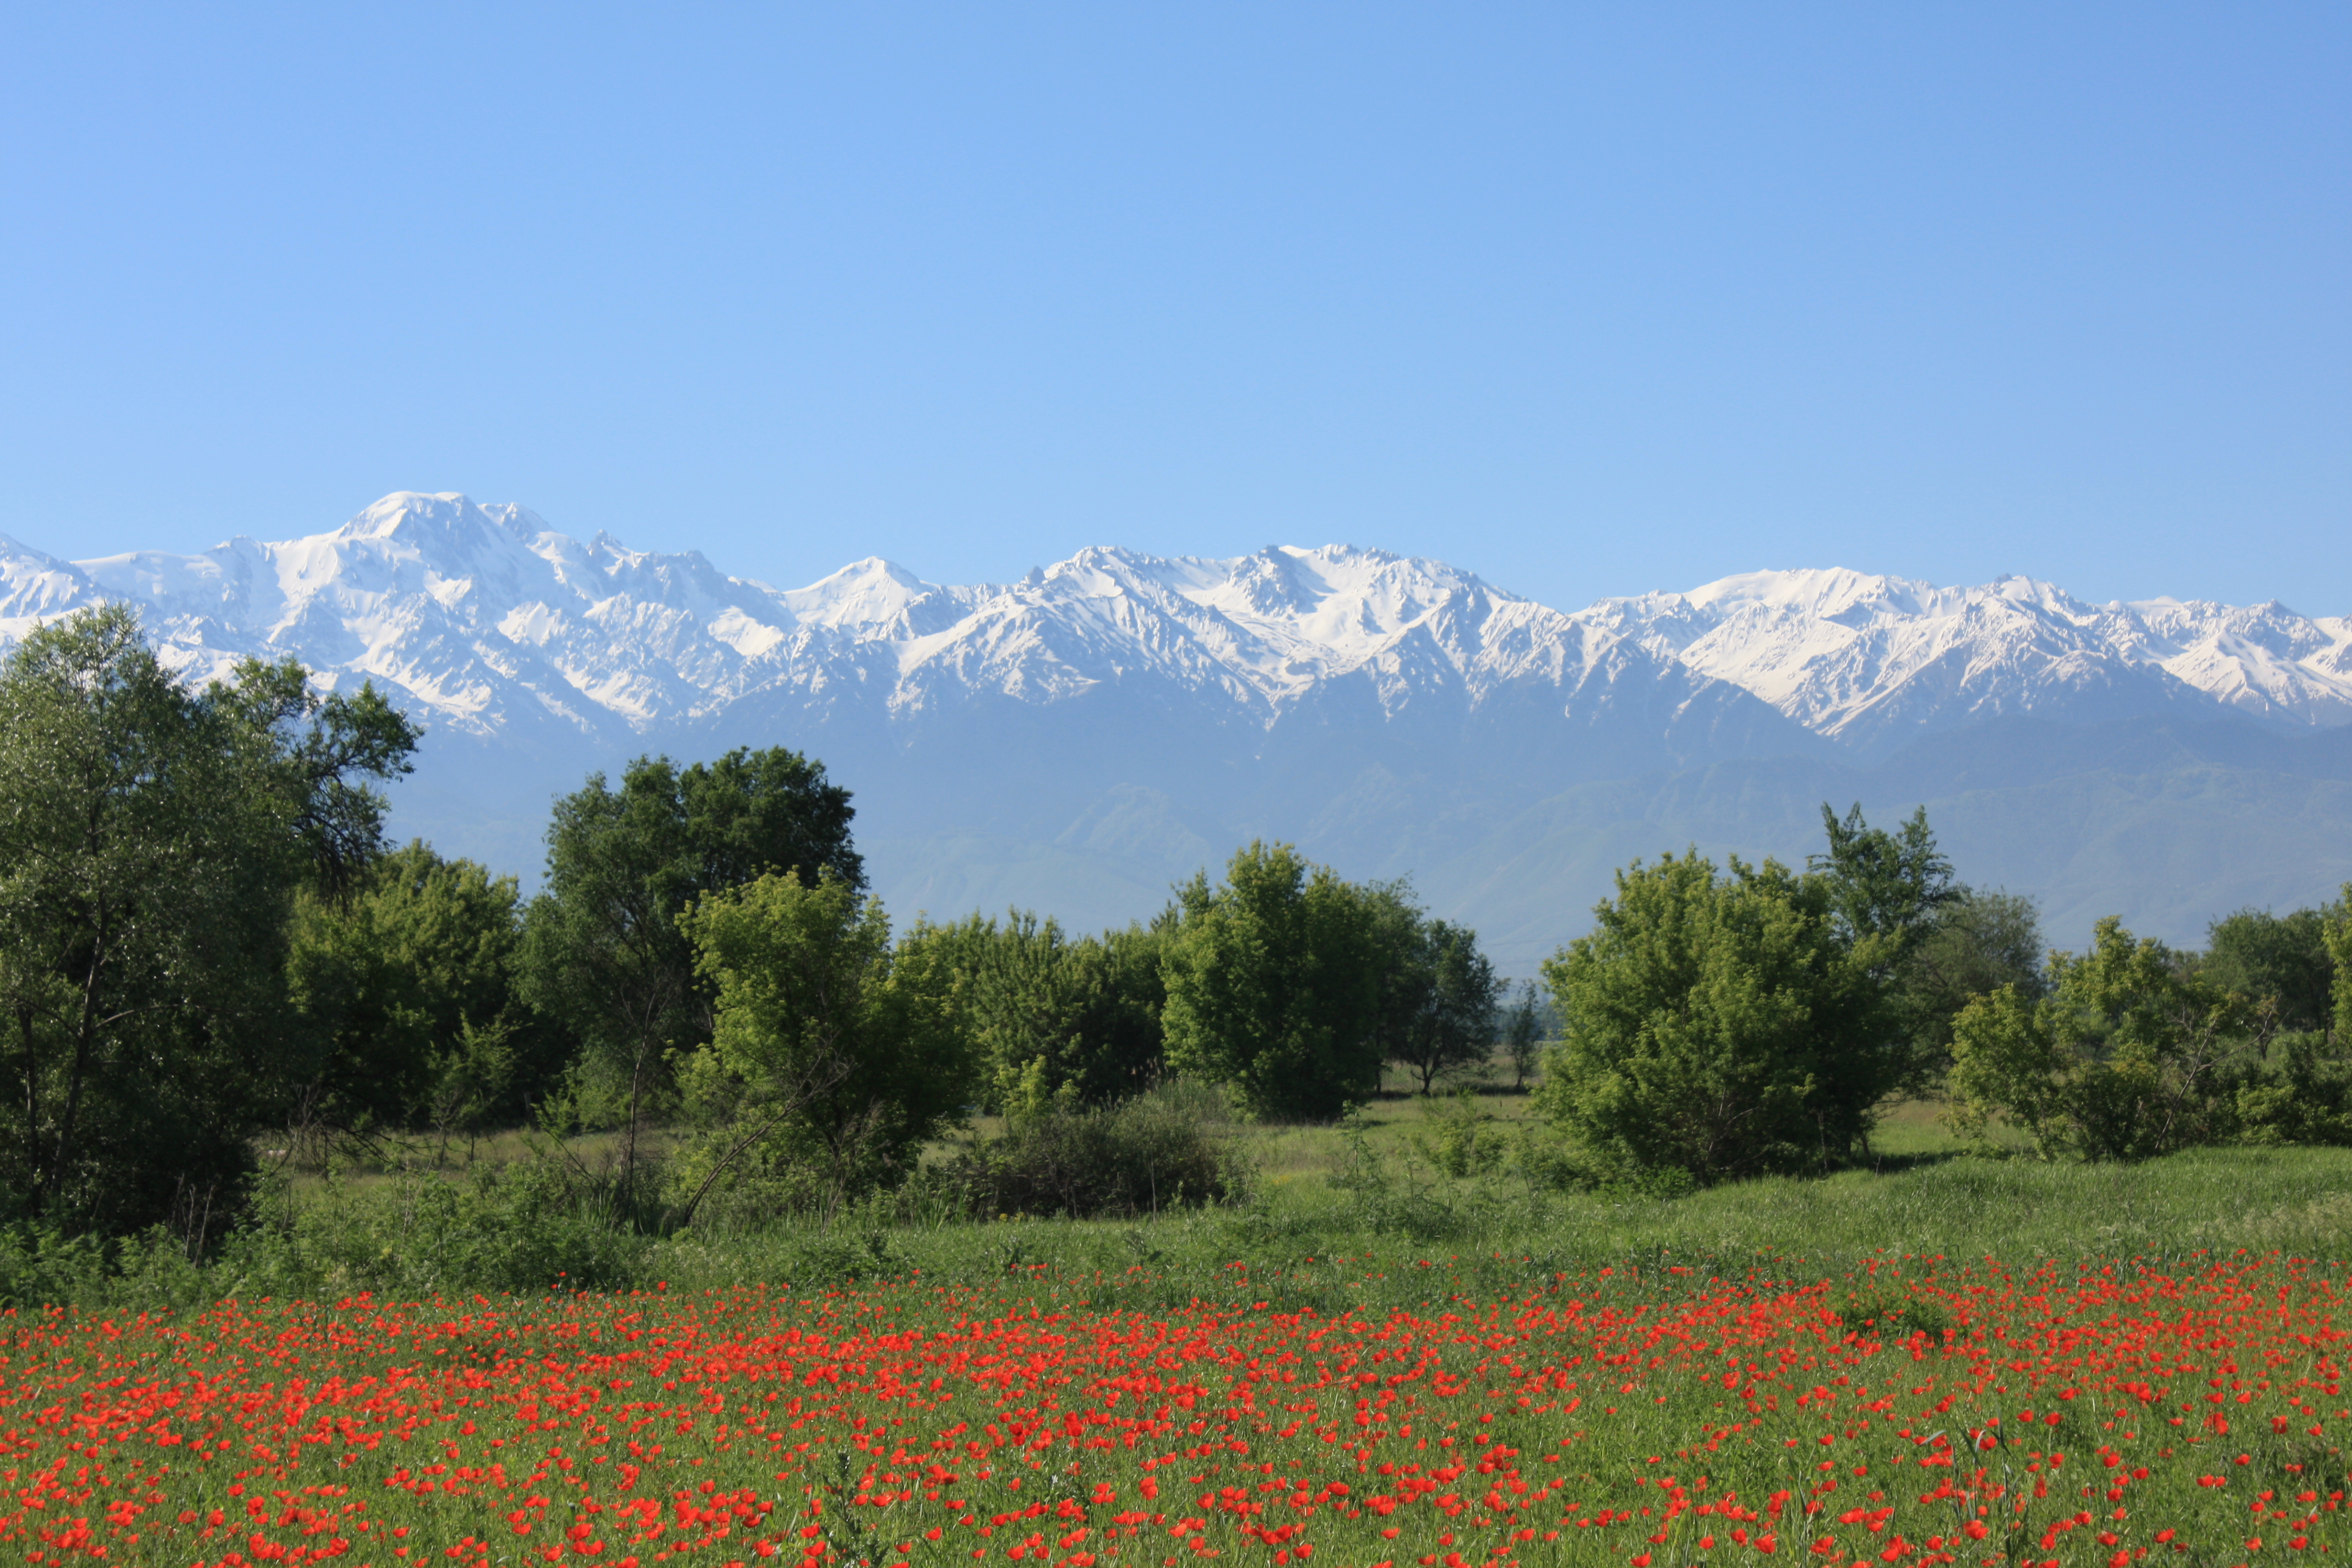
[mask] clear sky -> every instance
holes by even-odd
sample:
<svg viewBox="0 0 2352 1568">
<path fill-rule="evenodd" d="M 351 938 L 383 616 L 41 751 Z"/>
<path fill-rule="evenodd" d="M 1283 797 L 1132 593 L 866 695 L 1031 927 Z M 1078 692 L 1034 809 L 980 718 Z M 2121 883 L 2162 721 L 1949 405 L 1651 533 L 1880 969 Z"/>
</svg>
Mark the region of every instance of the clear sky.
<svg viewBox="0 0 2352 1568">
<path fill-rule="evenodd" d="M 2024 571 L 2095 598 L 2193 594 L 2352 614 L 2352 5 L 2327 4 L 1419 5 L 1297 4 L 438 5 L 10 5 L 0 11 L 0 531 L 64 556 L 320 531 L 393 489 L 459 489 L 789 586 L 871 552 L 943 581 L 1004 580 L 1089 542 L 1200 555 L 1342 541 L 1440 557 L 1561 606 L 1764 566 L 1838 563 L 1957 583 Z"/>
</svg>

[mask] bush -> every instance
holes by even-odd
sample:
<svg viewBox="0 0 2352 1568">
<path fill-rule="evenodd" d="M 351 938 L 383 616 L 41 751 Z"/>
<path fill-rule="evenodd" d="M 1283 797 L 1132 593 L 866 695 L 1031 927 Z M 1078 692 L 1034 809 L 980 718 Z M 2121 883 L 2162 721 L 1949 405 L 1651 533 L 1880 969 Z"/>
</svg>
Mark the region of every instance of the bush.
<svg viewBox="0 0 2352 1568">
<path fill-rule="evenodd" d="M 1471 1089 L 1465 1087 L 1429 1116 L 1425 1131 L 1412 1135 L 1411 1141 L 1417 1152 L 1444 1174 L 1459 1179 L 1483 1176 L 1502 1168 L 1507 1145 L 1492 1114 L 1481 1106 Z"/>
<path fill-rule="evenodd" d="M 1229 1139 L 1210 1121 L 1199 1092 L 1174 1085 L 1102 1110 L 1058 1109 L 1015 1118 L 1002 1136 L 973 1150 L 954 1169 L 974 1212 L 984 1215 L 1066 1214 L 1074 1217 L 1149 1214 L 1187 1204 L 1218 1203 L 1238 1195 L 1246 1183 Z"/>
<path fill-rule="evenodd" d="M 2246 999 L 2221 992 L 2194 974 L 2160 942 L 2136 939 L 2113 917 L 2098 921 L 2092 951 L 2083 957 L 2055 952 L 2050 960 L 2048 993 L 2037 1002 L 2011 984 L 1970 1003 L 1954 1022 L 1952 1085 L 1957 1126 L 1996 1147 L 1995 1130 L 2006 1125 L 2029 1134 L 2042 1155 L 2132 1161 L 2231 1139 L 2236 1130 L 2236 1089 L 2253 1068 L 2245 1050 Z"/>
<path fill-rule="evenodd" d="M 2352 1045 L 2312 1030 L 2284 1035 L 2273 1043 L 2267 1060 L 2255 1067 L 2235 1091 L 2239 1139 L 2255 1145 L 2311 1144 L 2352 1145 Z"/>
<path fill-rule="evenodd" d="M 1900 1079 L 1906 1064 L 1889 1047 L 1890 1023 L 1872 967 L 1884 938 L 1848 942 L 1840 928 L 1830 879 L 1732 861 L 1728 876 L 1695 852 L 1619 872 L 1615 898 L 1597 906 L 1595 929 L 1543 966 L 1564 1022 L 1561 1041 L 1548 1053 L 1534 1102 L 1578 1148 L 1578 1158 L 1605 1184 L 1672 1186 L 1823 1168 L 1844 1160 L 1868 1132 L 1876 1104 Z"/>
</svg>

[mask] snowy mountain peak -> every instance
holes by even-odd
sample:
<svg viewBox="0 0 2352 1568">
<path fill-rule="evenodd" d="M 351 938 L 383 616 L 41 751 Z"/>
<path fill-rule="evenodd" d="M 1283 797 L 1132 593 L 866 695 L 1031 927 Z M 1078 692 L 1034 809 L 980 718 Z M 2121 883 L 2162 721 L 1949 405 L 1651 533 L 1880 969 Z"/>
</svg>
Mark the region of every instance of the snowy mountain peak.
<svg viewBox="0 0 2352 1568">
<path fill-rule="evenodd" d="M 942 585 L 876 556 L 788 591 L 726 574 L 699 553 L 635 551 L 606 532 L 575 541 L 519 505 L 481 505 L 457 492 L 387 495 L 330 532 L 271 543 L 238 537 L 195 556 L 144 552 L 69 563 L 0 541 L 0 641 L 12 641 L 37 620 L 106 596 L 138 602 L 179 663 L 201 674 L 247 653 L 296 654 L 330 683 L 371 679 L 400 690 L 427 721 L 488 737 L 540 729 L 613 743 L 652 731 L 719 723 L 743 706 L 843 722 L 854 710 L 891 724 L 982 699 L 1046 706 L 1096 690 L 1150 689 L 1256 730 L 1347 691 L 1372 715 L 1472 710 L 1540 690 L 1553 714 L 1673 687 L 1672 712 L 1710 689 L 1767 703 L 1793 727 L 1869 752 L 1931 731 L 2008 712 L 2083 716 L 2234 711 L 2295 727 L 2352 722 L 2352 621 L 2190 599 L 2094 605 L 2026 575 L 1961 587 L 1834 568 L 1742 573 L 1688 590 L 1609 599 L 1569 616 L 1511 595 L 1444 563 L 1342 544 L 1273 546 L 1236 558 L 1162 557 L 1095 545 L 1004 584 Z"/>
<path fill-rule="evenodd" d="M 1892 745 L 1921 731 L 2006 713 L 2053 712 L 2114 717 L 2217 703 L 2243 713 L 2300 724 L 2352 722 L 2352 680 L 2345 679 L 2347 651 L 2342 632 L 2273 605 L 2246 608 L 2166 600 L 2096 607 L 2032 576 L 2005 575 L 1980 586 L 1943 587 L 1900 577 L 1819 569 L 1743 573 L 1684 594 L 1605 601 L 1585 616 L 1757 695 L 1816 732 L 1870 748 Z"/>
<path fill-rule="evenodd" d="M 879 557 L 868 557 L 844 567 L 808 587 L 779 594 L 775 597 L 801 623 L 836 628 L 881 628 L 899 625 L 910 607 L 941 590 L 896 563 Z"/>
</svg>

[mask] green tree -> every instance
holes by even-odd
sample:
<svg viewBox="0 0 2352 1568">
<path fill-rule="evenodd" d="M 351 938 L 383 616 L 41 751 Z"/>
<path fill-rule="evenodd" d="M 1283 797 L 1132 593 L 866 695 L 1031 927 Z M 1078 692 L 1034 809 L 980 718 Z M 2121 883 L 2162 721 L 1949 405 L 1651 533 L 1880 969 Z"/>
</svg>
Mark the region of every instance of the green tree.
<svg viewBox="0 0 2352 1568">
<path fill-rule="evenodd" d="M 1535 1102 L 1602 1168 L 1649 1182 L 1700 1182 L 1821 1167 L 1844 1158 L 1866 1138 L 1876 1105 L 1898 1079 L 1900 1063 L 1883 1047 L 1888 1026 L 1872 940 L 1849 941 L 1836 888 L 1827 877 L 1798 875 L 1769 860 L 1756 868 L 1732 859 L 1728 877 L 1695 851 L 1619 872 L 1615 896 L 1595 908 L 1595 929 L 1543 965 L 1561 1020 L 1562 1038 L 1548 1054 Z"/>
<path fill-rule="evenodd" d="M 1514 1090 L 1524 1090 L 1540 1056 L 1543 1030 L 1542 1009 L 1534 981 L 1521 982 L 1510 1004 L 1503 1010 L 1496 1030 L 1514 1070 Z"/>
<path fill-rule="evenodd" d="M 1957 1019 L 1952 1049 L 1956 1125 L 1990 1144 L 2003 1125 L 2023 1131 L 2045 1156 L 2066 1154 L 2095 1160 L 2135 1160 L 2221 1140 L 2233 1131 L 2239 1077 L 2230 1070 L 2251 1020 L 2247 998 L 2212 985 L 2159 941 L 2136 939 L 2113 917 L 2099 921 L 2088 954 L 2052 953 L 2047 994 L 2036 1001 L 2013 984 L 1969 1004 Z"/>
<path fill-rule="evenodd" d="M 1325 867 L 1310 865 L 1289 845 L 1254 843 L 1234 854 L 1219 886 L 1199 874 L 1180 890 L 1181 924 L 1168 944 L 1163 963 L 1168 997 L 1162 1018 L 1169 1065 L 1179 1072 L 1230 1086 L 1249 1112 L 1270 1119 L 1329 1120 L 1376 1091 L 1384 1052 L 1381 1036 L 1381 953 L 1373 900 Z"/>
<path fill-rule="evenodd" d="M 846 1196 L 901 1180 L 913 1170 L 922 1144 L 956 1122 L 975 1085 L 972 1058 L 954 1028 L 955 983 L 929 951 L 895 953 L 882 905 L 829 874 L 811 887 L 790 871 L 709 894 L 678 918 L 717 995 L 717 1026 L 710 1047 L 693 1056 L 686 1068 L 689 1100 L 717 1128 L 684 1167 L 684 1219 L 722 1178 L 740 1170 L 792 1197 L 815 1198 L 829 1214 Z"/>
<path fill-rule="evenodd" d="M 1428 1098 L 1439 1079 L 1484 1068 L 1495 1046 L 1499 984 L 1473 931 L 1440 919 L 1421 917 L 1417 910 L 1398 940 L 1386 944 L 1389 1057 L 1417 1079 L 1422 1095 Z"/>
<path fill-rule="evenodd" d="M 1885 939 L 1874 951 L 1881 971 L 1890 969 L 1910 942 L 1929 927 L 1937 910 L 1965 894 L 1952 878 L 1952 866 L 1937 847 L 1924 807 L 1920 807 L 1894 833 L 1869 826 L 1857 802 L 1842 820 L 1826 802 L 1821 808 L 1828 847 L 1825 853 L 1811 858 L 1809 868 L 1825 878 L 1832 904 L 1850 940 L 1876 936 Z"/>
<path fill-rule="evenodd" d="M 851 845 L 849 792 L 828 782 L 822 764 L 781 748 L 731 752 L 715 762 L 681 768 L 667 757 L 640 758 L 627 768 L 617 791 L 600 774 L 557 804 L 549 831 L 547 887 L 527 910 L 520 971 L 522 993 L 538 1010 L 583 1046 L 579 1087 L 598 1116 L 622 1128 L 621 1179 L 625 1188 L 635 1182 L 641 1130 L 649 1112 L 671 1100 L 670 1055 L 707 1042 L 714 1026 L 715 989 L 698 979 L 694 949 L 677 924 L 677 913 L 698 898 L 770 874 L 793 873 L 813 886 L 827 873 L 853 889 L 863 886 L 863 864 Z"/>
<path fill-rule="evenodd" d="M 2331 988 L 2334 1027 L 2338 1046 L 2352 1050 L 2352 883 L 2348 883 L 2323 926 L 2323 939 L 2333 967 Z"/>
<path fill-rule="evenodd" d="M 250 1136 L 282 1114 L 306 1063 L 286 1002 L 287 917 L 298 887 L 340 881 L 368 859 L 380 833 L 382 801 L 362 781 L 404 772 L 416 731 L 371 688 L 352 698 L 317 696 L 294 664 L 243 663 L 231 681 L 192 691 L 161 665 L 131 610 L 113 605 L 35 630 L 0 668 L 0 1009 L 7 1021 L 8 1134 L 0 1149 L 0 1191 L 19 1213 L 68 1229 L 118 1232 L 166 1219 L 179 1202 L 226 1214 L 251 1169 Z"/>
<path fill-rule="evenodd" d="M 1964 889 L 1937 909 L 1927 927 L 1910 942 L 1895 970 L 1888 995 L 1896 1031 L 1910 1045 L 1905 1088 L 1925 1089 L 1948 1071 L 1955 1019 L 1970 1000 L 2012 984 L 2027 1000 L 2037 1000 L 2047 989 L 2037 910 L 2031 898 L 2001 892 Z"/>
<path fill-rule="evenodd" d="M 1973 895 L 1953 879 L 1953 867 L 1938 847 L 1923 806 L 1894 832 L 1869 826 L 1857 802 L 1842 820 L 1826 802 L 1821 809 L 1828 849 L 1810 858 L 1809 868 L 1826 881 L 1843 940 L 1856 953 L 1867 953 L 1870 972 L 1886 994 L 1884 1020 L 1891 1034 L 1885 1046 L 1903 1057 L 1898 1087 L 1916 1091 L 1926 1088 L 1942 1069 L 1950 1015 L 1958 1004 L 1939 989 L 1934 970 L 1922 971 L 1921 950 L 1941 932 L 1941 956 L 1948 966 L 1976 926 L 1955 917 Z"/>
<path fill-rule="evenodd" d="M 2335 969 L 2326 942 L 2326 926 L 2332 911 L 2305 909 L 2283 916 L 2244 908 L 2210 924 L 2207 952 L 2198 967 L 2200 975 L 2218 989 L 2241 993 L 2258 1005 L 2266 1001 L 2278 1028 L 2310 1032 L 2327 1028 L 2332 1012 Z"/>
<path fill-rule="evenodd" d="M 444 859 L 420 841 L 378 858 L 342 898 L 307 889 L 295 901 L 289 970 L 292 999 L 321 1053 L 315 1081 L 318 1115 L 333 1126 L 432 1127 L 446 1132 L 469 1130 L 489 1115 L 520 1111 L 521 1097 L 545 1085 L 561 1067 L 568 1042 L 539 1021 L 512 994 L 521 931 L 516 879 L 493 877 L 476 861 Z"/>
<path fill-rule="evenodd" d="M 1012 1115 L 1080 1105 L 1107 1105 L 1147 1089 L 1158 1076 L 1163 1047 L 1160 1016 L 1166 991 L 1160 972 L 1160 935 L 1139 925 L 1097 937 L 1068 938 L 1055 921 L 1016 910 L 1003 922 L 974 917 L 949 927 L 919 926 L 905 945 L 938 950 L 941 960 L 964 976 L 959 1020 L 982 1065 L 983 1093 L 989 1104 Z"/>
</svg>

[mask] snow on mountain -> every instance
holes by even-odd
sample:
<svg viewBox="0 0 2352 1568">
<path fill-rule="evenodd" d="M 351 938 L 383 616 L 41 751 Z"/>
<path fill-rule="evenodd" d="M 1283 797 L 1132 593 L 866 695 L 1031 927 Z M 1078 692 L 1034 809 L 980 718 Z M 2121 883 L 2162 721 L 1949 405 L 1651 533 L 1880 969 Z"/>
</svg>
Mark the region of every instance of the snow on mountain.
<svg viewBox="0 0 2352 1568">
<path fill-rule="evenodd" d="M 2165 600 L 2093 606 L 2048 584 L 2012 575 L 1981 586 L 1945 588 L 1906 579 L 1830 569 L 1742 574 L 1687 592 L 1604 601 L 1580 616 L 1755 694 L 1816 733 L 1866 748 L 1892 746 L 1921 731 L 2006 714 L 2032 713 L 2085 721 L 2222 707 L 2247 715 L 2300 726 L 2352 723 L 2352 622 L 2306 618 L 2275 603 L 2250 608 Z"/>
<path fill-rule="evenodd" d="M 372 679 L 404 694 L 429 722 L 488 740 L 535 729 L 612 745 L 679 727 L 708 729 L 736 707 L 909 721 L 979 699 L 1048 705 L 1105 689 L 1142 691 L 1213 709 L 1223 721 L 1265 730 L 1345 686 L 1383 720 L 1438 702 L 1455 711 L 1540 689 L 1560 717 L 1603 703 L 1617 682 L 1674 686 L 1670 710 L 1717 682 L 1755 697 L 1816 736 L 1879 750 L 1921 731 L 2015 712 L 2095 718 L 2220 708 L 2295 727 L 2352 723 L 2352 619 L 2170 599 L 2096 606 L 2023 576 L 1961 588 L 1838 570 L 1759 572 L 1559 614 L 1443 563 L 1343 546 L 1270 548 L 1239 559 L 1162 558 L 1094 547 L 1010 584 L 939 585 L 878 558 L 860 561 L 808 587 L 784 591 L 723 574 L 699 554 L 635 552 L 605 534 L 577 542 L 520 507 L 404 491 L 386 497 L 331 532 L 275 543 L 239 537 L 195 556 L 141 552 L 66 563 L 0 537 L 0 641 L 14 642 L 34 621 L 106 596 L 141 604 L 176 665 L 209 677 L 247 654 L 298 656 L 329 686 Z"/>
<path fill-rule="evenodd" d="M 2160 935 L 2192 942 L 2218 909 L 2328 895 L 2352 867 L 2338 850 L 2352 794 L 2352 619 L 2188 599 L 2094 605 L 2027 577 L 1958 588 L 1839 570 L 1759 572 L 1560 613 L 1441 563 L 1338 545 L 1205 560 L 1093 547 L 1009 583 L 947 586 L 870 557 L 802 588 L 780 590 L 724 573 L 703 557 L 565 536 L 523 508 L 403 491 L 329 532 L 271 543 L 240 536 L 194 556 L 144 552 L 69 563 L 0 536 L 0 648 L 44 620 L 110 597 L 138 604 L 173 667 L 208 679 L 247 656 L 297 657 L 329 688 L 375 680 L 426 725 L 417 772 L 394 792 L 394 829 L 518 871 L 535 864 L 551 796 L 637 752 L 786 743 L 816 754 L 858 795 L 860 839 L 892 909 L 950 913 L 1021 902 L 1084 926 L 1149 915 L 1176 880 L 1255 835 L 1289 838 L 1352 876 L 1412 875 L 1439 909 L 1492 933 L 1497 959 L 1522 973 L 1568 935 L 1626 859 L 1684 845 L 1799 858 L 1816 846 L 1821 801 L 1866 799 L 1874 817 L 1930 800 L 1972 875 L 2043 895 L 2074 923 L 2119 909 Z M 1936 742 L 1935 734 L 2021 714 L 2048 722 Z"/>
</svg>

